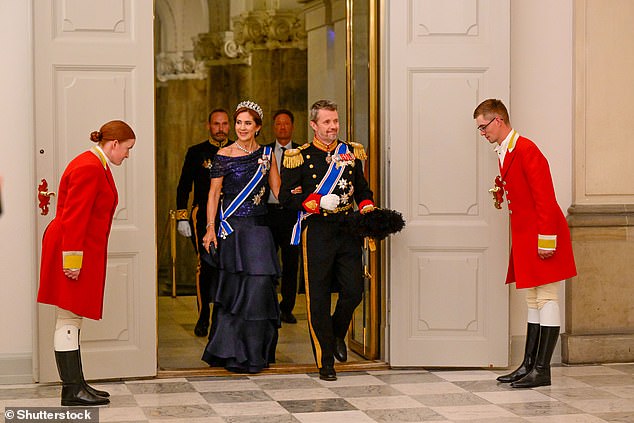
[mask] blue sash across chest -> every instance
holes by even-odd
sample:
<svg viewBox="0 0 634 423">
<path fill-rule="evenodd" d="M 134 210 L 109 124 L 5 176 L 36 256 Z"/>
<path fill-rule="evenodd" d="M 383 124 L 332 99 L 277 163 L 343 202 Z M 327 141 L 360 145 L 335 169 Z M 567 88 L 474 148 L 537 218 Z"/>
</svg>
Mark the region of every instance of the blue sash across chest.
<svg viewBox="0 0 634 423">
<path fill-rule="evenodd" d="M 346 166 L 337 165 L 337 161 L 332 160 L 328 169 L 315 191 L 315 193 L 323 196 L 331 193 L 336 186 L 344 171 Z M 298 211 L 297 221 L 293 228 L 290 245 L 299 245 L 301 233 L 301 229 L 302 221 L 312 213 L 305 211 Z M 349 153 L 347 144 L 342 143 L 335 149 L 335 156 Z"/>
<path fill-rule="evenodd" d="M 261 162 L 251 179 L 229 205 L 225 208 L 220 210 L 220 221 L 218 235 L 219 236 L 224 239 L 233 232 L 233 229 L 227 220 L 231 216 L 239 209 L 246 199 L 250 197 L 254 190 L 267 173 L 269 169 L 272 149 L 269 145 L 264 148 Z"/>
</svg>

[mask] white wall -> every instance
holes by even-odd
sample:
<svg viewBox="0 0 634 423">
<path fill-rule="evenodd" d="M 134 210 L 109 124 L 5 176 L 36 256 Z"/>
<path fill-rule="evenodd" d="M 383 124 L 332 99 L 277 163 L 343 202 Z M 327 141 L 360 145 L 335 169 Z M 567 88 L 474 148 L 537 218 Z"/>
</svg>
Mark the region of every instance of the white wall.
<svg viewBox="0 0 634 423">
<path fill-rule="evenodd" d="M 37 264 L 36 260 L 35 217 L 37 204 L 35 199 L 36 185 L 34 178 L 33 78 L 31 1 L 9 1 L 1 0 L 0 5 L 0 42 L 3 46 L 4 65 L 0 67 L 0 90 L 2 97 L 0 108 L 0 174 L 3 179 L 2 194 L 3 213 L 0 217 L 0 296 L 2 302 L 0 312 L 0 383 L 32 382 L 32 357 L 34 349 L 34 317 Z"/>
<path fill-rule="evenodd" d="M 536 142 L 549 161 L 558 201 L 565 214 L 572 201 L 573 102 L 572 45 L 572 25 L 573 5 L 572 0 L 533 0 L 529 2 L 522 0 L 511 0 L 511 94 L 509 110 L 513 127 L 521 134 Z M 510 329 L 512 337 L 526 335 L 526 307 L 523 294 L 511 288 L 510 312 L 511 316 Z M 563 288 L 560 294 L 563 327 L 564 297 Z"/>
</svg>

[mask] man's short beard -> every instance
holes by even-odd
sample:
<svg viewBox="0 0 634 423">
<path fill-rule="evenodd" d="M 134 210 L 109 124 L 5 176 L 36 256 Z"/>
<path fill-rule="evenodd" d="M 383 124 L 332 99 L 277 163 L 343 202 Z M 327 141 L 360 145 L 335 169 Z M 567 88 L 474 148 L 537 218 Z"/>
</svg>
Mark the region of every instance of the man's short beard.
<svg viewBox="0 0 634 423">
<path fill-rule="evenodd" d="M 218 142 L 220 142 L 226 140 L 228 138 L 228 134 L 224 133 L 221 133 L 225 136 L 221 138 L 217 137 L 218 133 L 215 134 L 212 134 L 212 139 L 213 139 Z"/>
</svg>

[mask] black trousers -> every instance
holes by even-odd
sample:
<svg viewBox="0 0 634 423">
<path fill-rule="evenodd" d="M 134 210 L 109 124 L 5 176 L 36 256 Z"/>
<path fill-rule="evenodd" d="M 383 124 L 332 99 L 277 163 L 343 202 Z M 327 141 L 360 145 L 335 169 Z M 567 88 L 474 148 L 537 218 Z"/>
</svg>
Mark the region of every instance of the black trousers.
<svg viewBox="0 0 634 423">
<path fill-rule="evenodd" d="M 213 300 L 218 281 L 218 269 L 208 264 L 200 258 L 200 251 L 205 248 L 202 245 L 202 240 L 206 232 L 206 208 L 197 206 L 192 210 L 191 217 L 191 221 L 192 225 L 195 229 L 192 239 L 193 244 L 198 257 L 198 265 L 196 275 L 197 299 L 199 314 L 199 319 L 209 322 L 210 316 L 210 304 Z"/>
<path fill-rule="evenodd" d="M 355 309 L 361 303 L 363 292 L 362 253 L 362 239 L 351 234 L 346 228 L 345 223 L 334 218 L 313 215 L 304 222 L 305 227 L 302 233 L 302 243 L 309 330 L 316 363 L 319 368 L 334 365 L 334 337 L 345 337 Z M 331 294 L 338 290 L 339 296 L 333 313 L 331 316 Z"/>
<path fill-rule="evenodd" d="M 281 251 L 281 262 L 282 270 L 280 310 L 284 313 L 291 313 L 294 308 L 296 300 L 298 279 L 299 246 L 294 246 L 290 244 L 292 230 L 297 218 L 297 212 L 283 208 L 276 204 L 268 204 L 268 220 L 275 244 L 277 250 Z"/>
</svg>

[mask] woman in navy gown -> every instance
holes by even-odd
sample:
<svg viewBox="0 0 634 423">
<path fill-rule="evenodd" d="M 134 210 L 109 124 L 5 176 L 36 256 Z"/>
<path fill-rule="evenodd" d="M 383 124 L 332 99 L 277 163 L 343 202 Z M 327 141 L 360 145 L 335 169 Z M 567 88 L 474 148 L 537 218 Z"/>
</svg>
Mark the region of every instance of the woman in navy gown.
<svg viewBox="0 0 634 423">
<path fill-rule="evenodd" d="M 219 272 L 218 286 L 212 289 L 212 301 L 214 305 L 214 319 L 208 343 L 201 358 L 211 366 L 221 366 L 233 372 L 256 373 L 275 361 L 275 351 L 277 343 L 280 313 L 276 291 L 276 285 L 280 270 L 273 238 L 266 221 L 268 188 L 277 196 L 281 182 L 271 147 L 261 147 L 255 139 L 261 129 L 263 113 L 259 105 L 248 100 L 239 103 L 233 116 L 237 138 L 235 143 L 218 151 L 211 166 L 211 182 L 207 207 L 207 231 L 203 239 L 203 246 L 213 254 L 216 247 Z M 219 226 L 215 222 L 216 216 L 220 220 L 218 233 L 213 229 Z"/>
</svg>

